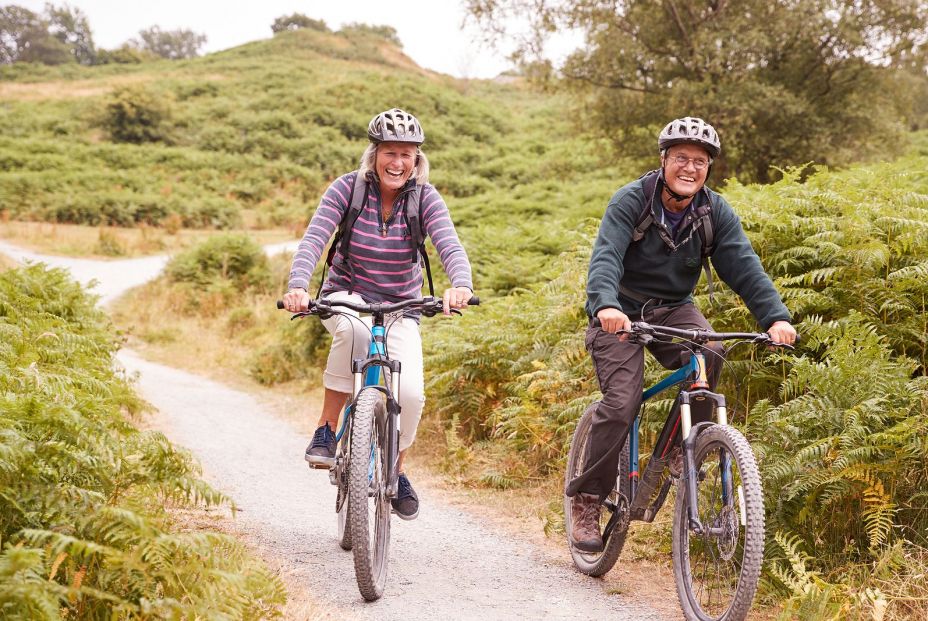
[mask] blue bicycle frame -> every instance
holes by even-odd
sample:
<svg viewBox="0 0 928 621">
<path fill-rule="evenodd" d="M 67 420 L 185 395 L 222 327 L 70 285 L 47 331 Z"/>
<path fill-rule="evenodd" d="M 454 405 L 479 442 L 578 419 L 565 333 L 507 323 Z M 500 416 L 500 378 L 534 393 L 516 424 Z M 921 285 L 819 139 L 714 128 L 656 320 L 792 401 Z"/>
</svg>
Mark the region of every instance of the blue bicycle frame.
<svg viewBox="0 0 928 621">
<path fill-rule="evenodd" d="M 708 420 L 692 425 L 691 403 L 709 401 L 714 402 L 718 424 L 727 424 L 727 410 L 724 396 L 710 391 L 707 379 L 705 357 L 703 351 L 696 351 L 691 354 L 688 364 L 675 371 L 642 393 L 642 403 L 669 388 L 693 378 L 692 385 L 681 390 L 677 398 L 679 407 L 672 408 L 659 436 L 645 471 L 639 477 L 639 433 L 641 414 L 635 417 L 629 436 L 629 507 L 630 519 L 651 522 L 664 502 L 672 482 L 670 477 L 665 478 L 654 502 L 649 502 L 661 480 L 664 468 L 670 463 L 670 450 L 681 443 L 675 439 L 682 434 L 685 491 L 690 498 L 696 498 L 696 477 L 692 466 L 694 462 L 693 449 L 695 438 L 700 428 L 714 423 Z M 721 457 L 723 501 L 727 503 L 733 497 L 730 456 L 724 453 Z M 690 528 L 698 533 L 703 529 L 696 513 L 695 503 L 689 503 L 689 513 L 688 517 Z"/>
<path fill-rule="evenodd" d="M 368 355 L 370 359 L 376 359 L 377 355 L 385 356 L 385 330 L 384 326 L 375 325 L 371 327 L 373 337 L 369 345 Z M 360 389 L 369 386 L 380 386 L 381 370 L 380 365 L 372 365 L 367 368 L 364 377 L 364 381 L 359 386 L 356 381 L 353 397 L 356 397 Z M 354 399 L 346 405 L 341 425 L 336 435 L 336 442 L 340 441 L 347 427 L 347 423 L 354 404 Z"/>
</svg>

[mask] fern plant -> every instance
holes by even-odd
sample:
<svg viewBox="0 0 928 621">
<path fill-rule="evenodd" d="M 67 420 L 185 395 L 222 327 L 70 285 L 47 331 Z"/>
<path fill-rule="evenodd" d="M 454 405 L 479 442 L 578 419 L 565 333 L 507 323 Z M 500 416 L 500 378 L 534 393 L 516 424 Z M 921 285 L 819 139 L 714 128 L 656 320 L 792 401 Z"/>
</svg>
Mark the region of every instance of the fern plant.
<svg viewBox="0 0 928 621">
<path fill-rule="evenodd" d="M 0 616 L 5 619 L 192 618 L 258 619 L 277 616 L 285 593 L 278 578 L 253 558 L 241 544 L 222 534 L 173 531 L 167 507 L 228 505 L 230 501 L 198 478 L 198 468 L 187 453 L 174 449 L 160 432 L 139 432 L 131 423 L 146 407 L 113 364 L 119 341 L 110 322 L 90 297 L 62 271 L 33 266 L 0 273 L 0 509 Z"/>
</svg>

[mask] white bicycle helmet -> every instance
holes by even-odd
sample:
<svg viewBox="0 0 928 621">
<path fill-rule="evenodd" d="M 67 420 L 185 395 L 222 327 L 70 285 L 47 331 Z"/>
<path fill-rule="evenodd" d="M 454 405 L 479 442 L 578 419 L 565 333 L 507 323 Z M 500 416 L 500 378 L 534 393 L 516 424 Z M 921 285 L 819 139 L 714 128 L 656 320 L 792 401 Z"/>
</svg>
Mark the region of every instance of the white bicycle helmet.
<svg viewBox="0 0 928 621">
<path fill-rule="evenodd" d="M 695 144 L 706 149 L 713 158 L 718 157 L 721 151 L 720 139 L 714 128 L 700 118 L 692 117 L 684 117 L 670 122 L 660 133 L 658 144 L 661 151 L 675 145 L 684 143 Z"/>
<path fill-rule="evenodd" d="M 394 108 L 376 115 L 371 121 L 368 128 L 368 135 L 371 142 L 378 144 L 382 142 L 401 142 L 421 145 L 426 138 L 418 120 L 412 115 L 398 108 Z"/>
</svg>

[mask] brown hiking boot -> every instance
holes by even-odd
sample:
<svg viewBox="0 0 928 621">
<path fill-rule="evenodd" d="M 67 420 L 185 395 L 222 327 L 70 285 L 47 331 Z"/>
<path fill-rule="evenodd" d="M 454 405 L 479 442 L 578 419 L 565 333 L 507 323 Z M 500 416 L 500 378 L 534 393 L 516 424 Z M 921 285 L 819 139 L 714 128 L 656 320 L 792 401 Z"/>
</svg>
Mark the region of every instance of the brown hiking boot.
<svg viewBox="0 0 928 621">
<path fill-rule="evenodd" d="M 601 506 L 598 496 L 592 494 L 578 493 L 573 499 L 571 506 L 571 531 L 570 536 L 572 544 L 576 549 L 585 552 L 601 552 L 603 548 L 603 542 L 600 530 L 600 523 Z"/>
</svg>

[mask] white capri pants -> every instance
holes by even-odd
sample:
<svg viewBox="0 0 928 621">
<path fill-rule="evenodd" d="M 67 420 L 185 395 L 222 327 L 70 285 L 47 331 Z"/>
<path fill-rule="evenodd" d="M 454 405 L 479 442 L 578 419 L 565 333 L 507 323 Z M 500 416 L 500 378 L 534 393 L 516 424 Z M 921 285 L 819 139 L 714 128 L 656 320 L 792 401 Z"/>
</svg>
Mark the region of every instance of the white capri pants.
<svg viewBox="0 0 928 621">
<path fill-rule="evenodd" d="M 413 319 L 405 317 L 394 320 L 389 314 L 385 320 L 388 353 L 390 358 L 401 362 L 399 395 L 395 395 L 401 408 L 399 450 L 404 450 L 413 444 L 425 401 L 422 349 L 418 323 Z M 323 378 L 325 388 L 350 395 L 354 388 L 351 359 L 367 358 L 370 339 L 371 316 L 366 316 L 358 320 L 336 315 L 321 322 L 333 338 Z M 328 300 L 345 300 L 364 305 L 364 301 L 359 295 L 340 290 L 324 296 Z M 358 318 L 358 312 L 345 308 L 339 309 Z"/>
</svg>

